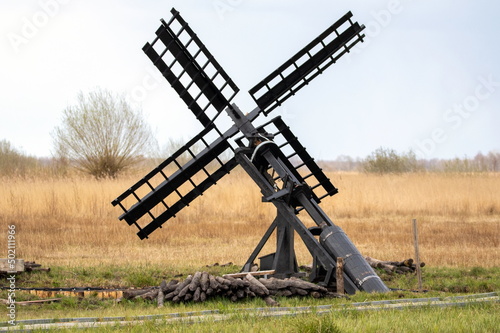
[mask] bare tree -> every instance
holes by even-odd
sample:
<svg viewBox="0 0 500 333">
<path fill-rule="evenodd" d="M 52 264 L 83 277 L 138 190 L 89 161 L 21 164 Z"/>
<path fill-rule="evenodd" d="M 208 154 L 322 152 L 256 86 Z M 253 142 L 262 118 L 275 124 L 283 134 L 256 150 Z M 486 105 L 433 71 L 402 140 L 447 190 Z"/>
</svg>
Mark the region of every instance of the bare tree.
<svg viewBox="0 0 500 333">
<path fill-rule="evenodd" d="M 133 110 L 123 96 L 118 96 L 106 90 L 98 89 L 85 95 L 81 91 L 78 96 L 78 101 L 76 105 L 67 107 L 63 112 L 62 124 L 53 131 L 53 140 L 55 153 L 59 158 L 67 160 L 81 170 L 91 174 L 97 178 L 110 177 L 114 178 L 123 170 L 139 162 L 155 143 L 150 126 L 144 119 L 141 113 Z"/>
</svg>

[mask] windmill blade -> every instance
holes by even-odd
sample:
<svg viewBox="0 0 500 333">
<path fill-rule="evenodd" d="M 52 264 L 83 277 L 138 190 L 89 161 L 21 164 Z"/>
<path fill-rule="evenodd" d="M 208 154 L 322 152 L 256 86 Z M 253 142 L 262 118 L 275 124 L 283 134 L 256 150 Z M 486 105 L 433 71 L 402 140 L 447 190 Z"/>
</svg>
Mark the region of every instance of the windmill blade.
<svg viewBox="0 0 500 333">
<path fill-rule="evenodd" d="M 152 43 L 146 43 L 143 50 L 150 59 L 180 96 L 204 127 L 212 126 L 213 122 L 218 116 L 230 103 L 239 90 L 232 80 L 214 58 L 176 9 L 172 8 L 171 12 L 173 16 L 168 23 L 162 20 L 162 24 L 156 32 L 156 37 Z"/>
<path fill-rule="evenodd" d="M 258 127 L 257 130 L 261 133 L 265 133 L 272 138 L 272 145 L 268 145 L 269 149 L 273 150 L 274 155 L 279 157 L 281 161 L 291 172 L 297 181 L 302 184 L 306 184 L 310 189 L 312 198 L 318 203 L 326 197 L 334 195 L 339 192 L 315 161 L 286 124 L 281 117 L 277 117 Z M 246 147 L 241 137 L 235 140 L 240 147 Z M 274 176 L 273 183 L 279 180 L 280 176 Z M 266 170 L 271 176 L 274 170 Z"/>
<path fill-rule="evenodd" d="M 208 145 L 208 138 L 215 132 L 219 133 L 216 129 L 209 127 L 202 131 L 185 145 L 125 192 L 112 201 L 113 206 L 120 206 L 124 212 L 118 219 L 124 220 L 130 225 L 135 224 L 140 231 L 136 234 L 142 239 L 147 238 L 150 234 L 166 222 L 203 193 L 225 175 L 229 173 L 237 164 L 234 158 L 227 160 L 228 152 L 233 156 L 234 151 L 228 139 L 238 132 L 234 126 Z M 197 155 L 195 150 L 201 150 Z"/>
<path fill-rule="evenodd" d="M 363 40 L 364 36 L 360 33 L 364 28 L 364 26 L 351 21 L 352 13 L 350 11 L 341 18 L 300 51 L 249 91 L 250 94 L 259 107 L 266 115 L 299 90 L 350 50 L 354 45 Z"/>
<path fill-rule="evenodd" d="M 284 122 L 281 117 L 277 117 L 272 120 L 272 122 L 278 131 L 274 134 L 276 142 L 281 135 L 285 141 L 278 146 L 283 152 L 290 148 L 291 152 L 285 156 L 289 160 L 295 171 L 305 183 L 307 183 L 313 192 L 313 197 L 317 203 L 320 203 L 322 199 L 328 196 L 332 196 L 338 193 L 338 189 L 332 184 L 330 180 L 307 151 L 290 129 Z"/>
</svg>

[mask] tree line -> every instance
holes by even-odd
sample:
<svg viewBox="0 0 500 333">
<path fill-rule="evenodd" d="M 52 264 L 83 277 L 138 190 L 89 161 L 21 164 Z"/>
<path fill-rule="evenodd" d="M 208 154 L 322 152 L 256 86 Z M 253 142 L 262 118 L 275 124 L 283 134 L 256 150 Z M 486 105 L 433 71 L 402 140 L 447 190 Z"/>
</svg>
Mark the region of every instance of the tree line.
<svg viewBox="0 0 500 333">
<path fill-rule="evenodd" d="M 340 156 L 334 160 L 319 162 L 324 169 L 331 171 L 356 171 L 381 174 L 392 173 L 429 172 L 459 172 L 463 173 L 486 172 L 500 172 L 500 152 L 490 152 L 486 154 L 479 152 L 473 157 L 468 157 L 448 159 L 417 159 L 415 154 L 412 150 L 403 153 L 399 153 L 392 149 L 380 147 L 365 158 L 353 158 L 349 156 Z"/>
</svg>

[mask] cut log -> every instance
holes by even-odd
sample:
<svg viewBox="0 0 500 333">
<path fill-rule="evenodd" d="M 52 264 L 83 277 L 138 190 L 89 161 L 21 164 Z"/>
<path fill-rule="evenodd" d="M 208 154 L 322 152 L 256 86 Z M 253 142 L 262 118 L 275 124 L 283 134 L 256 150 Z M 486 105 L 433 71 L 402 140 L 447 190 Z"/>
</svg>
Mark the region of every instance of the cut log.
<svg viewBox="0 0 500 333">
<path fill-rule="evenodd" d="M 196 290 L 194 292 L 193 297 L 193 301 L 196 302 L 200 302 L 201 287 L 198 286 Z"/>
<path fill-rule="evenodd" d="M 257 297 L 257 295 L 252 291 L 248 288 L 249 289 L 245 290 L 248 297 L 253 298 Z"/>
<path fill-rule="evenodd" d="M 237 289 L 244 288 L 248 286 L 249 286 L 249 282 L 245 280 L 238 279 L 228 278 L 231 282 L 231 288 L 233 289 Z"/>
<path fill-rule="evenodd" d="M 219 284 L 213 275 L 209 275 L 209 279 L 210 287 L 211 288 L 214 290 L 218 289 Z"/>
<path fill-rule="evenodd" d="M 209 274 L 207 272 L 203 272 L 201 277 L 200 280 L 200 284 L 202 291 L 207 291 L 210 285 L 209 280 Z"/>
<path fill-rule="evenodd" d="M 297 278 L 292 277 L 288 279 L 285 279 L 285 283 L 289 284 L 289 285 L 294 287 L 299 288 L 306 290 L 310 290 L 319 291 L 325 293 L 329 291 L 325 288 L 319 285 Z"/>
<path fill-rule="evenodd" d="M 189 286 L 189 290 L 193 292 L 198 288 L 200 284 L 200 280 L 202 275 L 202 272 L 196 272 L 193 276 L 193 277 Z"/>
<path fill-rule="evenodd" d="M 236 292 L 236 296 L 240 299 L 244 298 L 246 295 L 245 290 L 243 289 L 238 289 Z"/>
<path fill-rule="evenodd" d="M 366 257 L 365 260 L 369 263 L 371 267 L 376 268 L 386 268 L 390 270 L 390 271 L 394 271 L 396 270 L 396 266 L 389 263 L 390 262 L 386 262 L 376 259 L 374 259 L 370 257 Z"/>
<path fill-rule="evenodd" d="M 179 291 L 178 295 L 181 299 L 190 291 L 189 286 L 190 288 L 190 284 L 189 284 L 184 287 L 184 288 Z"/>
<path fill-rule="evenodd" d="M 250 290 L 256 294 L 261 296 L 265 296 L 269 295 L 269 291 L 265 286 L 264 284 L 263 284 L 252 275 L 251 274 L 247 274 L 244 278 L 248 281 Z"/>
<path fill-rule="evenodd" d="M 174 296 L 175 298 L 176 296 L 175 292 L 169 292 L 171 293 L 166 294 L 164 298 L 166 300 L 173 300 Z"/>
<path fill-rule="evenodd" d="M 272 289 L 273 290 L 285 289 L 289 287 L 289 286 L 284 280 L 273 278 L 269 278 L 271 279 L 263 279 L 259 280 L 260 282 L 270 290 Z"/>
<path fill-rule="evenodd" d="M 396 268 L 396 271 L 398 272 L 405 273 L 412 272 L 415 270 L 411 268 L 406 266 L 400 266 Z"/>
<path fill-rule="evenodd" d="M 166 285 L 165 288 L 162 288 L 164 294 L 166 295 L 166 294 L 171 292 L 175 290 L 179 283 L 179 281 L 174 279 L 174 280 L 169 281 Z"/>
<path fill-rule="evenodd" d="M 166 280 L 162 280 L 162 282 L 161 282 L 159 287 L 162 291 L 162 292 L 166 289 L 167 285 L 167 284 Z"/>
<path fill-rule="evenodd" d="M 159 289 L 152 289 L 146 293 L 133 297 L 136 298 L 142 298 L 148 300 L 152 300 L 156 299 L 158 295 Z"/>
<path fill-rule="evenodd" d="M 192 277 L 190 274 L 183 282 L 179 283 L 174 291 L 175 295 L 178 295 L 180 292 L 182 290 L 187 286 L 189 285 L 192 279 Z"/>
<path fill-rule="evenodd" d="M 158 291 L 157 298 L 157 304 L 158 308 L 160 308 L 164 306 L 164 296 L 163 289 L 161 286 Z M 165 283 L 165 287 L 166 287 L 166 283 Z M 164 281 L 161 283 L 165 282 L 166 281 Z"/>
<path fill-rule="evenodd" d="M 312 298 L 316 298 L 318 299 L 323 297 L 323 294 L 320 293 L 316 291 L 312 291 L 310 294 L 310 296 L 314 297 Z"/>
<path fill-rule="evenodd" d="M 306 290 L 299 288 L 294 287 L 290 287 L 289 289 L 293 295 L 305 296 L 309 294 L 308 293 Z"/>
<path fill-rule="evenodd" d="M 136 297 L 147 293 L 151 291 L 151 288 L 147 288 L 145 289 L 132 289 L 124 290 L 123 293 L 123 297 L 126 299 L 132 299 Z"/>
<path fill-rule="evenodd" d="M 410 258 L 411 259 L 407 259 L 402 262 L 403 265 L 408 267 L 412 267 L 414 260 Z"/>
<path fill-rule="evenodd" d="M 269 296 L 267 296 L 263 298 L 266 304 L 267 305 L 269 306 L 278 307 L 280 304 L 271 297 Z"/>
<path fill-rule="evenodd" d="M 402 274 L 408 273 L 412 273 L 416 271 L 416 266 L 413 259 L 409 258 L 402 261 L 384 261 L 368 257 L 364 257 L 367 261 L 372 267 L 382 269 L 389 274 L 395 273 Z M 421 263 L 420 268 L 426 265 Z"/>
<path fill-rule="evenodd" d="M 288 297 L 292 296 L 294 294 L 288 289 L 281 289 L 283 290 L 278 290 L 275 295 L 275 296 Z"/>
<path fill-rule="evenodd" d="M 219 284 L 219 288 L 226 290 L 231 286 L 231 281 L 228 280 L 218 276 L 217 275 L 216 280 Z"/>
</svg>

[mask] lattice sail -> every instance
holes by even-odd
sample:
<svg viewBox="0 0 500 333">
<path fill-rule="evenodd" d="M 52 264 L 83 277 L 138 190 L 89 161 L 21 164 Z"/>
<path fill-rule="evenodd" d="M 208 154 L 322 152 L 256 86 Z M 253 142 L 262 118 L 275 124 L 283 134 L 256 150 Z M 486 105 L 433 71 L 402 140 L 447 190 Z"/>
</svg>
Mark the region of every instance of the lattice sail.
<svg viewBox="0 0 500 333">
<path fill-rule="evenodd" d="M 120 206 L 124 212 L 118 219 L 124 220 L 130 225 L 135 225 L 139 230 L 138 235 L 142 240 L 165 223 L 209 188 L 225 175 L 229 173 L 237 164 L 233 156 L 235 151 L 228 141 L 228 137 L 235 133 L 235 129 L 228 131 L 225 136 L 221 136 L 209 144 L 207 139 L 216 134 L 216 129 L 208 127 L 196 136 L 185 145 L 112 202 L 113 206 Z"/>
<path fill-rule="evenodd" d="M 354 45 L 363 40 L 364 36 L 360 33 L 364 28 L 364 26 L 351 21 L 352 13 L 350 11 L 341 18 L 295 55 L 287 61 L 249 91 L 250 94 L 259 107 L 266 115 L 280 105 L 327 68 L 338 60 L 343 55 L 348 52 Z"/>
<path fill-rule="evenodd" d="M 301 183 L 307 184 L 311 190 L 312 198 L 318 203 L 326 197 L 335 195 L 338 190 L 311 156 L 290 129 L 284 122 L 281 117 L 277 117 L 257 128 L 260 132 L 272 135 L 272 145 L 268 145 L 274 150 L 274 154 L 281 157 L 281 159 L 292 172 L 295 178 Z M 240 147 L 245 147 L 245 143 L 243 142 L 242 138 L 235 140 Z M 273 170 L 268 170 L 275 181 L 279 181 L 279 176 L 273 175 Z"/>
<path fill-rule="evenodd" d="M 162 24 L 156 32 L 156 37 L 152 43 L 146 43 L 143 50 L 150 59 L 180 96 L 197 118 L 205 127 L 209 126 L 230 103 L 239 90 L 238 88 L 189 26 L 176 10 L 172 9 L 173 16 L 168 23 L 162 20 Z"/>
</svg>

